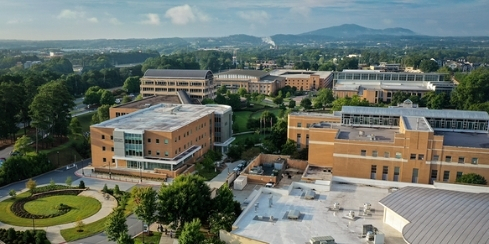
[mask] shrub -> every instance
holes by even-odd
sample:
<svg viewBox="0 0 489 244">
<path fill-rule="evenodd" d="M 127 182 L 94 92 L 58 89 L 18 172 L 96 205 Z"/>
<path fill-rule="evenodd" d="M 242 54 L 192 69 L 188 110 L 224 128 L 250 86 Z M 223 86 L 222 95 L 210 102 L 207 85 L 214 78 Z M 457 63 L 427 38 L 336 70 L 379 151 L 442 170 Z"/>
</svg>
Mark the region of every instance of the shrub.
<svg viewBox="0 0 489 244">
<path fill-rule="evenodd" d="M 28 188 L 32 195 L 33 194 L 35 193 L 33 193 L 35 189 L 37 186 L 36 180 L 35 182 L 32 178 L 30 179 L 26 182 L 26 188 Z"/>
<path fill-rule="evenodd" d="M 103 186 L 102 192 L 107 193 L 108 193 L 108 188 L 106 184 L 104 184 L 104 188 Z"/>
<path fill-rule="evenodd" d="M 55 186 L 55 182 L 51 177 L 50 182 L 50 186 Z"/>
<path fill-rule="evenodd" d="M 12 188 L 9 192 L 9 195 L 13 198 L 17 197 L 16 196 L 16 191 L 13 189 Z"/>
<path fill-rule="evenodd" d="M 76 223 L 76 228 L 78 232 L 83 232 L 83 229 L 85 225 L 83 221 L 82 220 L 78 220 Z"/>
<path fill-rule="evenodd" d="M 65 182 L 68 187 L 71 187 L 72 183 L 72 179 L 71 176 L 68 176 Z"/>
<path fill-rule="evenodd" d="M 120 195 L 120 190 L 118 185 L 116 184 L 113 190 L 113 194 L 116 195 Z"/>
<path fill-rule="evenodd" d="M 79 184 L 78 188 L 82 189 L 86 188 L 85 185 L 84 181 L 82 179 L 79 183 Z"/>
</svg>

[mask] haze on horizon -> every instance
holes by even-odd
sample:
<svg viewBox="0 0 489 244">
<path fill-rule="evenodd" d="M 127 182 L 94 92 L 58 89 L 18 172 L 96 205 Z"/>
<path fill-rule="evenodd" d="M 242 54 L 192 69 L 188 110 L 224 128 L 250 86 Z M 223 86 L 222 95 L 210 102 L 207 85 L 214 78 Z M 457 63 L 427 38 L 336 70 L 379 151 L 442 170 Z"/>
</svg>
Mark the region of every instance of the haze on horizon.
<svg viewBox="0 0 489 244">
<path fill-rule="evenodd" d="M 96 0 L 75 1 L 71 0 L 21 0 L 17 1 L 0 0 L 0 39 L 45 40 L 102 39 L 189 37 L 212 37 L 245 34 L 257 36 L 270 36 L 276 34 L 298 34 L 322 28 L 350 23 L 377 29 L 400 27 L 409 29 L 419 34 L 434 36 L 489 36 L 489 29 L 486 25 L 489 21 L 489 0 L 434 0 L 430 1 L 420 0 L 299 0 L 249 0 L 245 1 L 217 0 L 210 1 L 194 0 L 181 1 L 145 0 L 138 1 Z"/>
</svg>

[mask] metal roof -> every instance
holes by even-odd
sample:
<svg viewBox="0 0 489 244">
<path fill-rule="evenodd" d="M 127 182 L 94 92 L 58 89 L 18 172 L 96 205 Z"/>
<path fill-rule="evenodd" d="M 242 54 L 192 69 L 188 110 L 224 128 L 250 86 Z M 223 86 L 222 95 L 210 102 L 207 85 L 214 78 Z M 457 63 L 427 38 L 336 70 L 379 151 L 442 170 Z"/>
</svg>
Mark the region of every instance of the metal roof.
<svg viewBox="0 0 489 244">
<path fill-rule="evenodd" d="M 143 78 L 149 77 L 168 78 L 185 78 L 202 79 L 206 79 L 207 75 L 213 73 L 209 70 L 193 70 L 173 69 L 175 70 L 169 69 L 148 69 L 145 73 Z"/>
<path fill-rule="evenodd" d="M 404 187 L 380 200 L 381 204 L 395 212 L 410 222 L 403 228 L 402 232 L 404 239 L 409 243 L 452 244 L 475 243 L 489 243 L 489 204 L 489 193 L 472 193 L 417 187 Z"/>
<path fill-rule="evenodd" d="M 269 73 L 264 71 L 258 70 L 247 70 L 237 69 L 233 69 L 227 71 L 215 74 L 216 76 L 218 75 L 233 74 L 240 75 L 244 75 L 256 77 L 262 77 L 268 75 Z"/>
<path fill-rule="evenodd" d="M 434 118 L 457 119 L 468 119 L 489 120 L 489 116 L 487 112 L 477 111 L 451 110 L 437 110 L 431 109 L 409 108 L 388 108 L 372 107 L 350 106 L 342 106 L 342 113 L 345 114 L 373 115 L 386 116 L 416 116 L 428 118 Z"/>
</svg>

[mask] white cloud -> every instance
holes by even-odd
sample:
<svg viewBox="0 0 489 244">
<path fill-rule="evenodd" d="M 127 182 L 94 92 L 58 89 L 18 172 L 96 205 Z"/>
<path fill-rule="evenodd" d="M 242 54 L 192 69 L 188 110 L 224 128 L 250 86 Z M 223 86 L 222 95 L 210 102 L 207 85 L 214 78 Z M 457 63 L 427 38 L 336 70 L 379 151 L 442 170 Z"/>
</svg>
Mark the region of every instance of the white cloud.
<svg viewBox="0 0 489 244">
<path fill-rule="evenodd" d="M 386 25 L 391 25 L 393 22 L 393 20 L 391 19 L 383 19 L 382 22 Z"/>
<path fill-rule="evenodd" d="M 249 22 L 254 23 L 261 23 L 263 24 L 267 22 L 270 18 L 270 17 L 267 12 L 263 11 L 239 11 L 238 14 L 239 17 Z"/>
<path fill-rule="evenodd" d="M 92 23 L 98 23 L 98 19 L 95 17 L 90 17 L 92 18 L 89 18 L 86 20 Z"/>
<path fill-rule="evenodd" d="M 189 23 L 197 21 L 206 22 L 210 20 L 210 18 L 204 13 L 196 9 L 191 7 L 187 4 L 179 6 L 178 6 L 168 9 L 165 14 L 165 18 L 169 18 L 173 24 L 180 25 L 185 25 Z"/>
<path fill-rule="evenodd" d="M 303 6 L 299 7 L 294 7 L 290 9 L 290 12 L 293 14 L 297 14 L 302 16 L 306 18 L 308 18 L 310 15 L 311 9 L 308 7 Z"/>
<path fill-rule="evenodd" d="M 122 24 L 118 19 L 114 17 L 115 18 L 110 18 L 109 21 L 111 24 L 116 25 L 121 25 Z"/>
<path fill-rule="evenodd" d="M 67 9 L 63 9 L 57 17 L 59 19 L 73 19 L 82 18 L 85 16 L 85 12 L 81 11 Z"/>
<path fill-rule="evenodd" d="M 155 25 L 159 25 L 160 23 L 160 19 L 158 15 L 159 14 L 149 13 L 145 15 L 147 19 L 141 22 L 143 24 Z"/>
</svg>

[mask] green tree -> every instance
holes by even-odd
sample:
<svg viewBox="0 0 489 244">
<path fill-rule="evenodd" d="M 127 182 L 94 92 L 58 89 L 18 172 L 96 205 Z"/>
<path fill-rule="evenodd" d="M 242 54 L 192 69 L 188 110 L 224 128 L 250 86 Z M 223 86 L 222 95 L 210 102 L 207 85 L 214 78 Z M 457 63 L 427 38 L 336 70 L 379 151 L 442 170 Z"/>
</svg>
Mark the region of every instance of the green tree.
<svg viewBox="0 0 489 244">
<path fill-rule="evenodd" d="M 93 86 L 89 88 L 88 88 L 85 94 L 83 102 L 85 104 L 89 104 L 87 105 L 94 104 L 99 104 L 100 100 L 101 100 L 101 96 L 104 90 L 98 86 Z"/>
<path fill-rule="evenodd" d="M 460 183 L 473 184 L 483 185 L 487 185 L 487 183 L 486 179 L 482 176 L 478 174 L 472 173 L 467 173 L 469 174 L 464 174 L 456 179 L 456 182 Z"/>
<path fill-rule="evenodd" d="M 321 64 L 318 69 L 318 71 L 333 71 L 335 70 L 335 66 L 333 62 L 328 62 Z"/>
<path fill-rule="evenodd" d="M 273 98 L 273 102 L 278 105 L 284 104 L 283 103 L 283 97 L 281 96 L 275 96 L 277 97 Z"/>
<path fill-rule="evenodd" d="M 462 78 L 459 82 L 459 84 L 452 93 L 451 101 L 454 106 L 458 109 L 468 110 L 472 105 L 482 103 L 489 101 L 488 93 L 489 95 L 489 68 L 479 68 Z"/>
<path fill-rule="evenodd" d="M 294 141 L 289 139 L 282 147 L 281 154 L 286 155 L 293 155 L 297 150 L 297 143 Z"/>
<path fill-rule="evenodd" d="M 425 60 L 422 60 L 419 66 L 419 69 L 424 72 L 434 72 L 438 70 L 439 68 L 439 67 L 436 61 L 431 60 L 427 59 L 423 59 Z"/>
<path fill-rule="evenodd" d="M 334 101 L 334 97 L 333 92 L 331 89 L 327 88 L 321 88 L 318 92 L 316 97 L 313 100 L 314 107 L 317 108 L 323 107 L 323 108 L 329 105 Z"/>
<path fill-rule="evenodd" d="M 134 244 L 134 239 L 131 237 L 132 236 L 127 233 L 129 232 L 123 232 L 119 237 L 117 240 L 117 244 Z"/>
<path fill-rule="evenodd" d="M 105 224 L 105 232 L 107 236 L 109 241 L 117 241 L 121 236 L 122 235 L 127 232 L 128 227 L 126 223 L 126 217 L 125 217 L 123 209 L 119 208 L 116 208 L 109 216 L 106 221 Z"/>
<path fill-rule="evenodd" d="M 115 99 L 112 93 L 113 92 L 107 91 L 109 90 L 104 90 L 101 95 L 100 99 L 99 104 L 104 105 L 113 105 L 115 103 Z"/>
<path fill-rule="evenodd" d="M 184 223 L 189 222 L 195 218 L 206 220 L 209 212 L 211 208 L 210 203 L 210 190 L 208 185 L 204 181 L 202 177 L 194 175 L 179 175 L 171 185 L 162 185 L 162 186 L 158 195 L 158 219 L 160 223 L 173 223 L 174 227 L 183 226 Z"/>
<path fill-rule="evenodd" d="M 135 99 L 135 101 L 138 101 L 143 99 L 143 96 L 141 92 Z"/>
<path fill-rule="evenodd" d="M 131 97 L 126 95 L 127 96 L 124 96 L 121 102 L 122 104 L 127 103 L 132 101 Z"/>
<path fill-rule="evenodd" d="M 71 176 L 68 176 L 65 182 L 68 187 L 71 187 L 73 181 L 72 180 Z"/>
<path fill-rule="evenodd" d="M 300 103 L 301 106 L 306 110 L 311 108 L 312 103 L 310 99 L 306 97 L 307 98 L 303 98 Z"/>
<path fill-rule="evenodd" d="M 189 244 L 202 243 L 205 239 L 205 238 L 204 234 L 200 231 L 201 227 L 201 222 L 199 219 L 195 219 L 190 222 L 184 224 L 182 231 L 178 239 L 178 243 L 183 244 Z"/>
<path fill-rule="evenodd" d="M 26 182 L 26 188 L 30 190 L 28 191 L 32 192 L 30 193 L 33 194 L 33 192 L 37 186 L 36 180 L 35 182 L 32 178 L 30 179 Z"/>
<path fill-rule="evenodd" d="M 124 89 L 129 93 L 139 93 L 140 89 L 140 81 L 138 76 L 131 76 L 126 79 L 124 83 L 123 88 Z"/>
<path fill-rule="evenodd" d="M 237 95 L 238 93 L 240 97 L 246 97 L 244 96 L 249 93 L 247 91 L 244 87 L 240 87 L 237 91 Z"/>
<path fill-rule="evenodd" d="M 81 137 L 82 137 L 82 129 L 81 124 L 78 119 L 77 117 L 73 117 L 69 125 L 70 133 L 75 139 Z"/>
<path fill-rule="evenodd" d="M 9 196 L 12 196 L 10 197 L 15 198 L 17 193 L 16 192 L 14 189 L 11 189 L 9 192 Z"/>
<path fill-rule="evenodd" d="M 355 95 L 350 98 L 350 97 L 339 98 L 335 100 L 332 104 L 332 110 L 337 111 L 341 111 L 343 105 L 344 106 L 369 106 L 369 102 L 365 99 L 359 99 L 361 98 L 357 95 Z"/>
<path fill-rule="evenodd" d="M 138 218 L 147 224 L 148 226 L 152 224 L 156 219 L 155 213 L 157 208 L 156 204 L 157 200 L 157 195 L 156 191 L 154 191 L 152 187 L 135 187 L 131 192 L 135 203 L 134 212 Z"/>
<path fill-rule="evenodd" d="M 102 122 L 110 119 L 109 108 L 110 110 L 110 105 L 101 105 L 97 110 L 98 121 L 100 121 L 97 123 L 101 123 Z"/>
<path fill-rule="evenodd" d="M 294 100 L 290 100 L 288 106 L 290 108 L 295 108 L 296 106 L 296 101 Z"/>
<path fill-rule="evenodd" d="M 14 150 L 15 152 L 19 152 L 22 156 L 23 155 L 33 150 L 32 149 L 29 145 L 33 142 L 32 141 L 28 136 L 25 135 L 17 139 L 14 145 Z"/>
<path fill-rule="evenodd" d="M 343 69 L 358 69 L 358 59 L 354 58 L 343 58 L 343 59 L 339 61 L 337 67 L 337 71 L 343 71 Z"/>
</svg>

